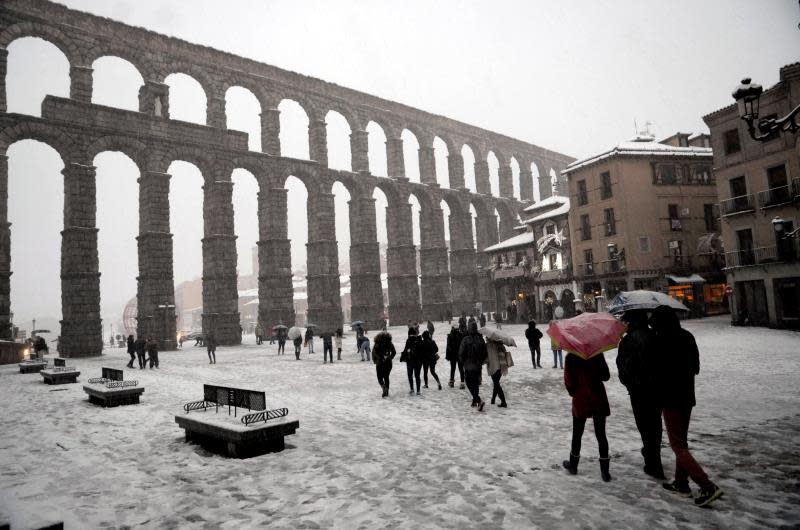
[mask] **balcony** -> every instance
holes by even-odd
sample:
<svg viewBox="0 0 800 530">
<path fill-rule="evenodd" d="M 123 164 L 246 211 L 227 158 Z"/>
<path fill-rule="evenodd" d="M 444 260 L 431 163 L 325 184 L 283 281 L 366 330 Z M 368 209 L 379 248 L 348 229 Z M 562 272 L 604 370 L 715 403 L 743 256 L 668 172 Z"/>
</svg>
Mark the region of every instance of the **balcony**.
<svg viewBox="0 0 800 530">
<path fill-rule="evenodd" d="M 724 200 L 720 202 L 720 211 L 723 217 L 742 213 L 755 212 L 754 203 L 752 194 L 748 194 Z"/>
<path fill-rule="evenodd" d="M 798 239 L 790 240 L 790 244 L 785 245 L 779 259 L 778 246 L 757 247 L 757 248 L 725 252 L 726 268 L 735 268 L 769 263 L 788 262 L 796 261 L 798 253 Z"/>
<path fill-rule="evenodd" d="M 594 276 L 595 274 L 595 264 L 593 263 L 586 263 L 581 266 L 581 271 L 584 275 L 585 276 Z"/>
<path fill-rule="evenodd" d="M 794 178 L 792 181 L 792 194 L 793 198 L 798 199 L 800 199 L 800 178 Z"/>
<path fill-rule="evenodd" d="M 493 272 L 493 276 L 494 280 L 507 279 L 522 277 L 526 276 L 528 271 L 528 267 L 516 266 L 512 266 L 507 268 L 497 269 Z"/>
<path fill-rule="evenodd" d="M 600 267 L 601 265 L 602 274 L 613 274 L 625 271 L 625 261 L 618 259 L 613 259 L 599 262 Z"/>
<path fill-rule="evenodd" d="M 544 282 L 556 280 L 560 280 L 568 278 L 571 275 L 567 269 L 554 269 L 556 270 L 541 271 L 536 274 L 536 280 L 539 281 Z"/>
<path fill-rule="evenodd" d="M 758 199 L 758 203 L 761 209 L 765 209 L 791 203 L 793 200 L 792 191 L 789 185 L 786 185 L 773 188 L 762 191 L 757 194 Z"/>
</svg>

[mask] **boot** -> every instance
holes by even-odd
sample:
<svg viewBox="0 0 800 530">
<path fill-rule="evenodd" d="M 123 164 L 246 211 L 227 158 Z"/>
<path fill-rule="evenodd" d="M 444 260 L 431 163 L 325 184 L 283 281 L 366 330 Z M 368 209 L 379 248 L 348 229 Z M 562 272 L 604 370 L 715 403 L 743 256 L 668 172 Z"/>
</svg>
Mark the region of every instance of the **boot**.
<svg viewBox="0 0 800 530">
<path fill-rule="evenodd" d="M 610 458 L 600 458 L 599 460 L 600 464 L 602 481 L 609 482 L 612 478 L 609 472 Z"/>
<path fill-rule="evenodd" d="M 575 456 L 570 452 L 569 460 L 564 460 L 562 463 L 563 466 L 569 473 L 573 475 L 577 474 L 577 469 L 580 458 L 580 456 Z"/>
<path fill-rule="evenodd" d="M 453 380 L 449 380 L 448 384 L 450 388 L 453 388 L 454 386 L 454 382 Z"/>
<path fill-rule="evenodd" d="M 389 393 L 389 386 L 387 383 L 383 388 L 383 393 L 382 397 L 388 397 Z"/>
<path fill-rule="evenodd" d="M 461 382 L 459 388 L 460 389 L 462 390 L 465 389 L 465 383 L 463 382 Z"/>
</svg>

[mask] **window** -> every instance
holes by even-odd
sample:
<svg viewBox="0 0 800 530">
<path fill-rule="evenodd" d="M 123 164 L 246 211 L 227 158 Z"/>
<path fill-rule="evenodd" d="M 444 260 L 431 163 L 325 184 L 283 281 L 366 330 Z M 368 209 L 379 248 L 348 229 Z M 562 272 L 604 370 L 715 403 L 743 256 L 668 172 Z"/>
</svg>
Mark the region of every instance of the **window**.
<svg viewBox="0 0 800 530">
<path fill-rule="evenodd" d="M 584 255 L 585 269 L 586 275 L 594 275 L 594 269 L 593 250 L 589 249 L 584 250 Z"/>
<path fill-rule="evenodd" d="M 605 235 L 608 236 L 615 235 L 616 233 L 615 221 L 614 212 L 613 208 L 609 208 L 604 210 Z"/>
<path fill-rule="evenodd" d="M 736 231 L 739 254 L 739 265 L 751 265 L 755 263 L 755 258 L 752 231 L 751 229 L 745 229 Z"/>
<path fill-rule="evenodd" d="M 556 233 L 556 226 L 553 224 L 546 224 L 544 228 L 544 234 L 547 235 L 551 235 Z"/>
<path fill-rule="evenodd" d="M 549 270 L 556 270 L 558 269 L 557 260 L 558 256 L 556 253 L 552 253 L 548 255 L 549 265 Z"/>
<path fill-rule="evenodd" d="M 730 196 L 733 198 L 740 197 L 747 195 L 747 190 L 745 178 L 743 175 L 738 177 L 732 178 L 729 181 Z"/>
<path fill-rule="evenodd" d="M 711 168 L 708 166 L 696 166 L 692 169 L 694 170 L 693 177 L 694 184 L 701 185 L 706 185 L 714 183 L 711 178 Z"/>
<path fill-rule="evenodd" d="M 670 231 L 682 231 L 681 221 L 678 214 L 678 204 L 668 204 L 668 211 L 670 227 Z"/>
<path fill-rule="evenodd" d="M 706 232 L 714 232 L 718 231 L 717 224 L 717 219 L 714 210 L 714 204 L 704 204 L 704 216 Z"/>
<path fill-rule="evenodd" d="M 788 181 L 787 177 L 786 166 L 782 165 L 773 167 L 767 169 L 767 173 L 768 189 L 766 195 L 766 205 L 771 205 L 789 202 L 791 195 L 789 191 Z"/>
<path fill-rule="evenodd" d="M 651 249 L 650 236 L 639 236 L 639 251 L 642 253 L 650 253 Z"/>
<path fill-rule="evenodd" d="M 740 152 L 741 150 L 741 146 L 738 131 L 738 129 L 732 129 L 727 131 L 723 134 L 724 148 L 725 154 L 728 155 Z"/>
<path fill-rule="evenodd" d="M 674 185 L 678 184 L 678 173 L 675 166 L 670 164 L 659 164 L 656 168 L 656 183 L 664 185 Z"/>
<path fill-rule="evenodd" d="M 579 180 L 578 183 L 578 205 L 581 206 L 588 204 L 588 198 L 586 182 L 585 180 Z"/>
<path fill-rule="evenodd" d="M 605 172 L 601 174 L 601 198 L 606 199 L 611 198 L 613 194 L 610 174 L 609 172 Z"/>
<path fill-rule="evenodd" d="M 583 215 L 581 215 L 581 226 L 582 240 L 591 240 L 591 227 L 588 213 Z"/>
</svg>

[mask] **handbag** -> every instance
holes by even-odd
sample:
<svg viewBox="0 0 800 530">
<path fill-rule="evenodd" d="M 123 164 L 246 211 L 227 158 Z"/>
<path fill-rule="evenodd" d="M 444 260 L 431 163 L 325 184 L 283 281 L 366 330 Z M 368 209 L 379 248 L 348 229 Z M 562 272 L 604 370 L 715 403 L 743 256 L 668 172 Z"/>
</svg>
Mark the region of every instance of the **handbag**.
<svg viewBox="0 0 800 530">
<path fill-rule="evenodd" d="M 512 357 L 510 352 L 506 350 L 505 354 L 507 367 L 511 367 L 514 366 L 513 358 Z"/>
</svg>

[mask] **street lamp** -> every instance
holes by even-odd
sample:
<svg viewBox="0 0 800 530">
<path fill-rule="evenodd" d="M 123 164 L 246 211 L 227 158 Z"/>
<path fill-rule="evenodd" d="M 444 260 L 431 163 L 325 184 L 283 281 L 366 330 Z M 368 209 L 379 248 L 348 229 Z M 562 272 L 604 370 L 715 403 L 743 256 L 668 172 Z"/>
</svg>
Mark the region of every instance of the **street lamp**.
<svg viewBox="0 0 800 530">
<path fill-rule="evenodd" d="M 781 132 L 788 132 L 795 133 L 800 129 L 800 125 L 797 121 L 797 117 L 800 112 L 800 104 L 782 118 L 768 118 L 759 120 L 759 109 L 760 97 L 763 92 L 761 85 L 752 83 L 750 78 L 745 78 L 732 94 L 737 103 L 739 117 L 747 123 L 749 135 L 755 140 L 764 142 L 772 139 Z M 756 123 L 759 128 L 756 132 Z"/>
<path fill-rule="evenodd" d="M 776 256 L 779 261 L 783 261 L 783 242 L 784 236 L 785 222 L 780 216 L 776 216 L 771 220 L 774 229 L 776 241 Z"/>
</svg>

